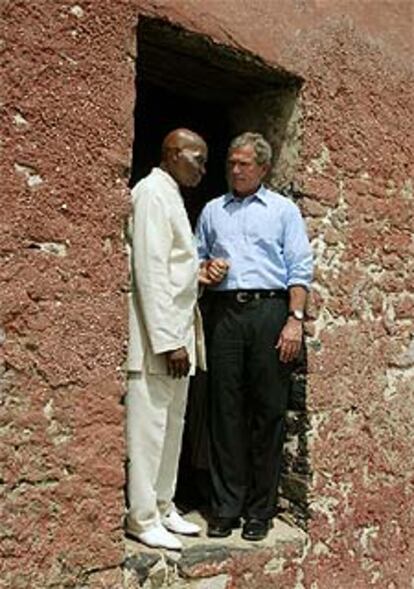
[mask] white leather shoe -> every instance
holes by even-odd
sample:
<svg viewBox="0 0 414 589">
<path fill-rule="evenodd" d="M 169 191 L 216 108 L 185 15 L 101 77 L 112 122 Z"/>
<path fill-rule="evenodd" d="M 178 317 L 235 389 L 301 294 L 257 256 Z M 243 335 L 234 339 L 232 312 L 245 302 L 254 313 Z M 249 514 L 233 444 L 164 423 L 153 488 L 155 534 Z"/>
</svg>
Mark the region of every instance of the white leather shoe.
<svg viewBox="0 0 414 589">
<path fill-rule="evenodd" d="M 195 523 L 189 522 L 184 519 L 180 516 L 176 510 L 172 510 L 171 512 L 166 515 L 162 516 L 162 522 L 165 528 L 174 533 L 185 535 L 196 535 L 200 533 L 201 527 Z"/>
<path fill-rule="evenodd" d="M 182 550 L 182 545 L 181 541 L 164 528 L 163 524 L 157 524 L 157 525 L 143 532 L 138 532 L 127 526 L 127 532 L 144 544 L 150 547 L 157 548 L 162 548 L 172 550 Z"/>
</svg>

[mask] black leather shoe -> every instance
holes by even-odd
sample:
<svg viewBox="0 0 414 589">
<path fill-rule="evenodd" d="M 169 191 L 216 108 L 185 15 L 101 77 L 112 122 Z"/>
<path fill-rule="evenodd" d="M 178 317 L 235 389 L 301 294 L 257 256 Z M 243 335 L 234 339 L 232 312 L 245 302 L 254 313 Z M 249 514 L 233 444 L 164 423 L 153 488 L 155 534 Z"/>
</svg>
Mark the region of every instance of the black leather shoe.
<svg viewBox="0 0 414 589">
<path fill-rule="evenodd" d="M 208 537 L 217 538 L 223 538 L 232 534 L 232 530 L 240 526 L 240 522 L 239 518 L 217 518 L 208 523 L 207 535 Z"/>
<path fill-rule="evenodd" d="M 246 540 L 253 541 L 258 541 L 262 540 L 266 537 L 271 526 L 271 520 L 254 518 L 250 518 L 244 523 L 242 531 L 242 538 Z"/>
</svg>

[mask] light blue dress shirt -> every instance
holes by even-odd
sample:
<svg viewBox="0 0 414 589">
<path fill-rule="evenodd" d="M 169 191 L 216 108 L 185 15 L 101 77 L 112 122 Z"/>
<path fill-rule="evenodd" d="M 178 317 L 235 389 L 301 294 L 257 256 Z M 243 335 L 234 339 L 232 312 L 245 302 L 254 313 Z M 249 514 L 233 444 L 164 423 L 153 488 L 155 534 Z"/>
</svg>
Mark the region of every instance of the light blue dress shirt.
<svg viewBox="0 0 414 589">
<path fill-rule="evenodd" d="M 241 199 L 235 197 L 232 193 L 228 193 L 207 203 L 198 220 L 196 231 L 199 259 L 206 260 L 216 258 L 225 258 L 231 265 L 226 277 L 214 290 L 275 289 L 286 289 L 291 286 L 301 285 L 308 289 L 312 276 L 312 253 L 303 219 L 297 206 L 287 198 L 262 186 L 255 194 Z"/>
</svg>

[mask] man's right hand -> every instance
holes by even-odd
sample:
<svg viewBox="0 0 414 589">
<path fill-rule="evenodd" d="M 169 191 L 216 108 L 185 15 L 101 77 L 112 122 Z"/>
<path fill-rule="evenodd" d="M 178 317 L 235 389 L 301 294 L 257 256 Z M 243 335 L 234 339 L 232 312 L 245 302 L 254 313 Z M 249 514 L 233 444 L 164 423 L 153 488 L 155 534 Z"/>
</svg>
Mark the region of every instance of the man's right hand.
<svg viewBox="0 0 414 589">
<path fill-rule="evenodd" d="M 225 277 L 229 269 L 230 265 L 228 261 L 224 259 L 220 258 L 216 258 L 201 263 L 199 273 L 199 282 L 207 286 L 215 286 L 219 284 Z"/>
<path fill-rule="evenodd" d="M 167 368 L 168 374 L 173 378 L 180 378 L 184 377 L 188 375 L 190 368 L 189 354 L 184 346 L 175 350 L 171 350 L 166 352 Z"/>
</svg>

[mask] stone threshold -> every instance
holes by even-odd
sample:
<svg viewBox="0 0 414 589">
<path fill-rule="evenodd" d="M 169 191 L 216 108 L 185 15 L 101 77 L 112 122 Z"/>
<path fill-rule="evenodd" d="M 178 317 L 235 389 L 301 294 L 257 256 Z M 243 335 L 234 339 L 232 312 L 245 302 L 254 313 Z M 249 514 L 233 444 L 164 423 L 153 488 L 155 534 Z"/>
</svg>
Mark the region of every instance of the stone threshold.
<svg viewBox="0 0 414 589">
<path fill-rule="evenodd" d="M 126 538 L 126 555 L 124 563 L 125 589 L 159 589 L 163 588 L 178 589 L 225 589 L 229 587 L 248 586 L 252 588 L 263 588 L 265 580 L 270 582 L 282 573 L 292 559 L 298 559 L 303 553 L 307 536 L 305 532 L 276 518 L 273 522 L 273 527 L 266 538 L 259 542 L 248 542 L 241 538 L 241 529 L 234 530 L 230 537 L 222 539 L 211 539 L 206 536 L 206 522 L 198 512 L 191 512 L 185 516 L 188 520 L 199 524 L 203 529 L 199 537 L 180 537 L 184 546 L 182 551 L 172 551 L 150 548 L 130 538 Z M 240 586 L 236 581 L 240 578 Z"/>
</svg>

